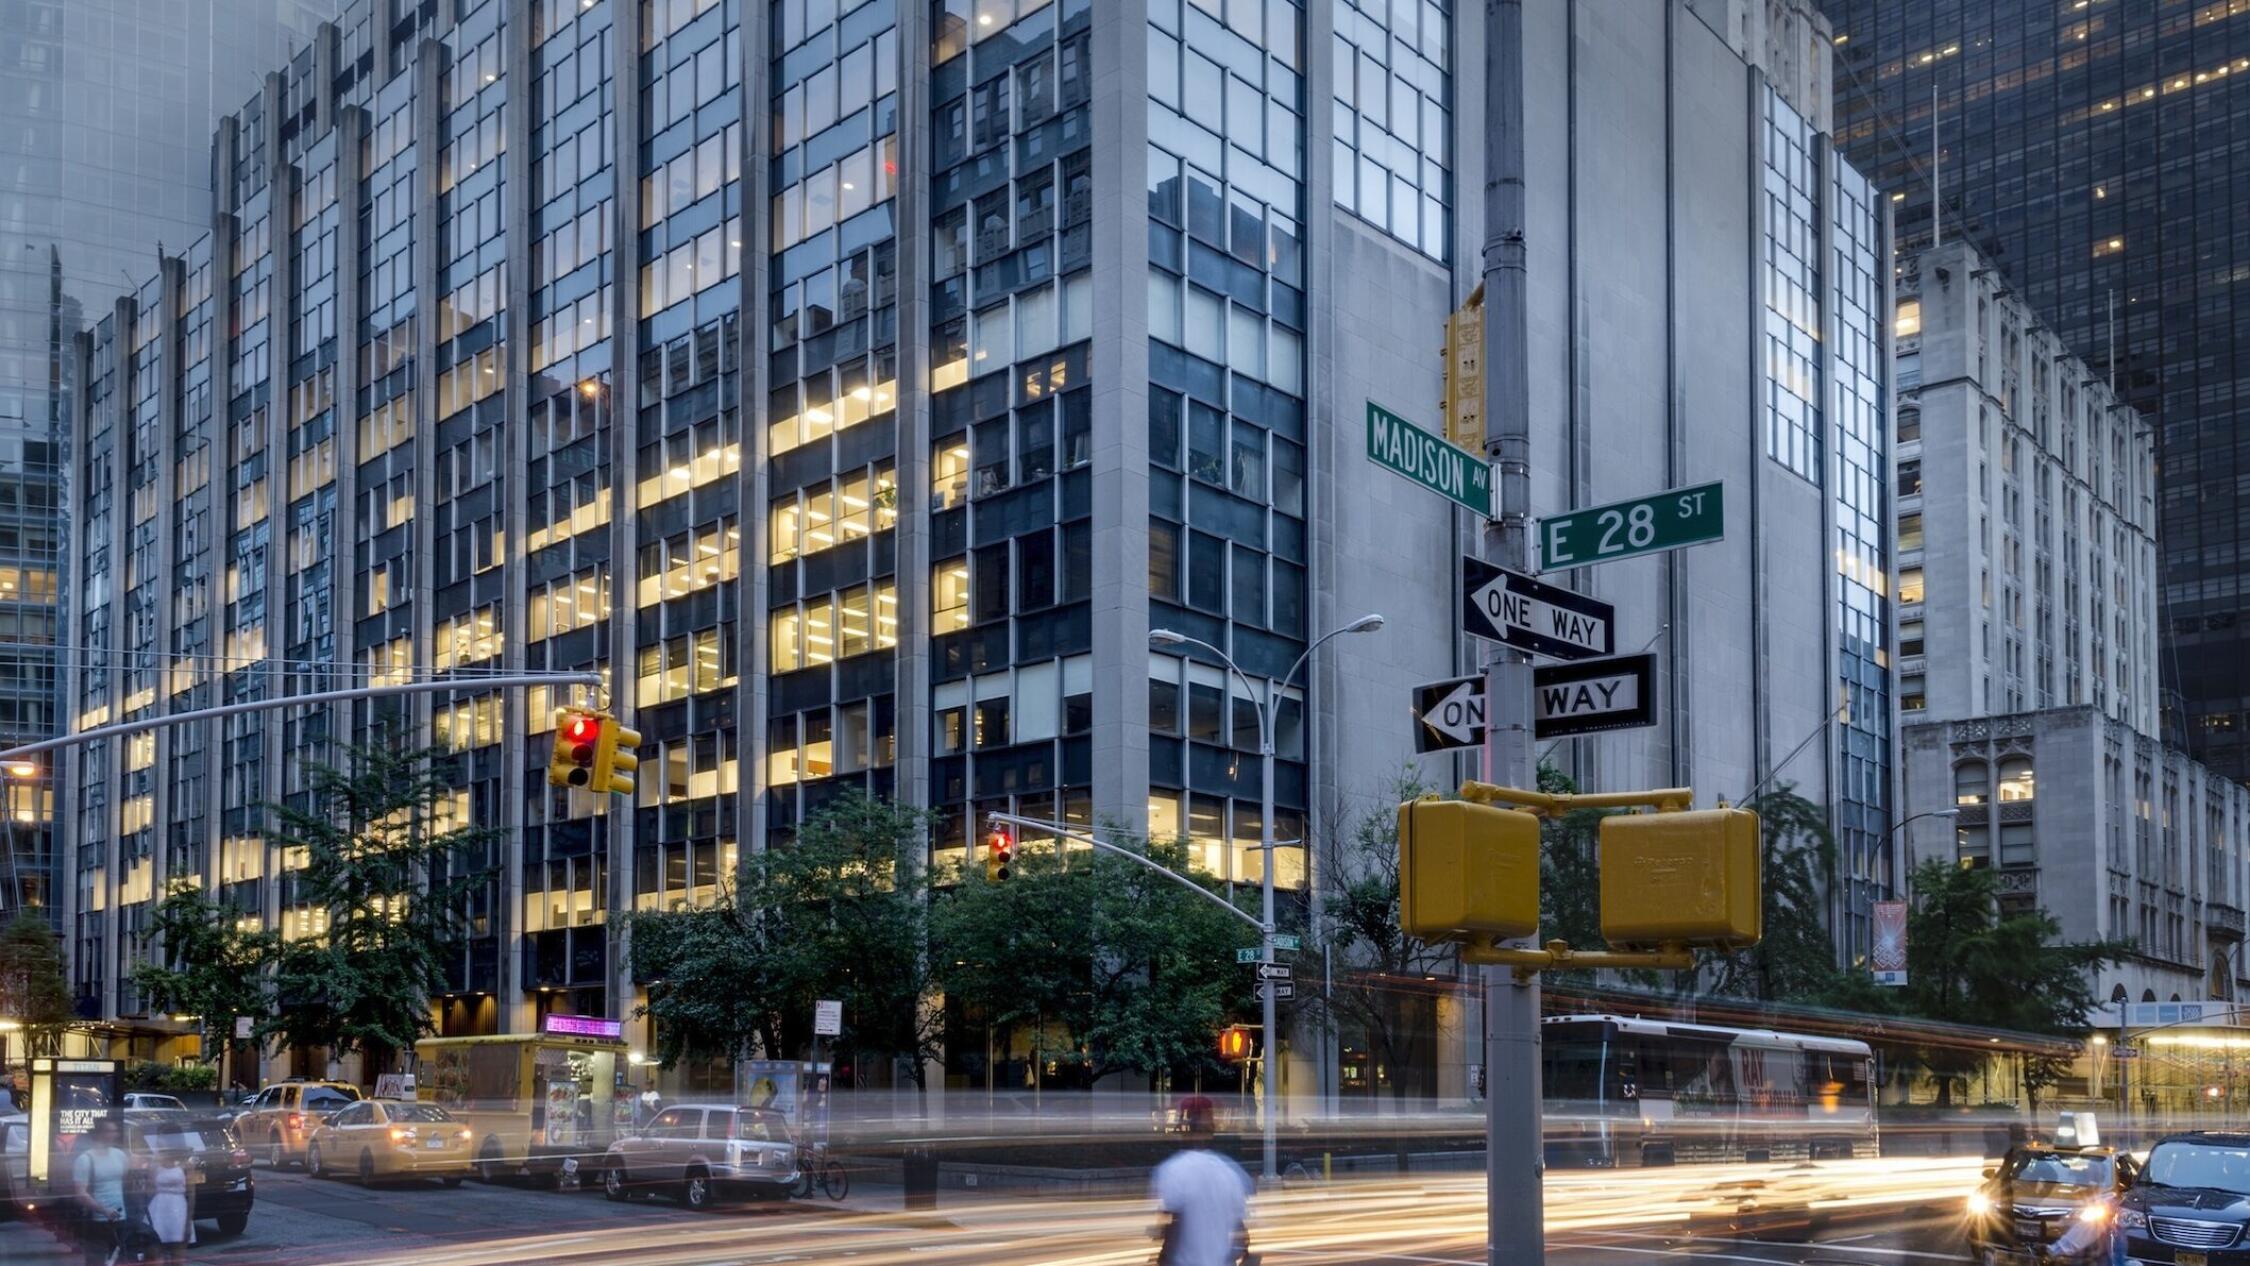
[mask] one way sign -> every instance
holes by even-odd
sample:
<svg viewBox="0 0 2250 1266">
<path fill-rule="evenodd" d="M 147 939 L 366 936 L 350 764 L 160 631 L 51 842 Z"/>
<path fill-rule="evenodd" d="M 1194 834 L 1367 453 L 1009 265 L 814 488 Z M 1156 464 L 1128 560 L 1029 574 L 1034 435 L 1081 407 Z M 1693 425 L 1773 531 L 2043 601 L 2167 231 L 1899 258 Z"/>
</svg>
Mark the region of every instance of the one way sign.
<svg viewBox="0 0 2250 1266">
<path fill-rule="evenodd" d="M 1464 556 L 1462 576 L 1464 630 L 1468 633 L 1556 659 L 1577 660 L 1609 655 L 1614 652 L 1614 610 L 1610 605 L 1493 565 L 1472 556 Z"/>
<path fill-rule="evenodd" d="M 1536 667 L 1533 678 L 1535 739 L 1542 740 L 1654 725 L 1654 655 L 1642 654 Z"/>
<path fill-rule="evenodd" d="M 1418 755 L 1480 746 L 1484 743 L 1486 725 L 1486 700 L 1483 676 L 1469 676 L 1422 685 L 1415 688 L 1415 712 L 1418 723 L 1416 737 Z"/>
</svg>

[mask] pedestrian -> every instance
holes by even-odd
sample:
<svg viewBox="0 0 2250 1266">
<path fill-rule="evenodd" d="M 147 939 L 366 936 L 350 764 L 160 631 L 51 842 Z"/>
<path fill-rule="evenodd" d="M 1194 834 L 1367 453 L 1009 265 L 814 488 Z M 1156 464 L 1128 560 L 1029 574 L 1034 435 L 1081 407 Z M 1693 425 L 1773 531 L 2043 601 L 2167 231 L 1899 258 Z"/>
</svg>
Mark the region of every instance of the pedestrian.
<svg viewBox="0 0 2250 1266">
<path fill-rule="evenodd" d="M 119 1143 L 122 1133 L 116 1120 L 107 1116 L 97 1119 L 80 1144 L 72 1164 L 73 1191 L 82 1220 L 82 1246 L 87 1266 L 113 1266 L 121 1248 L 126 1216 L 125 1183 L 131 1160 Z"/>
<path fill-rule="evenodd" d="M 1246 1222 L 1247 1202 L 1255 1187 L 1247 1172 L 1232 1159 L 1210 1148 L 1214 1117 L 1209 1111 L 1187 1111 L 1183 1103 L 1181 1126 L 1188 1145 L 1158 1166 L 1151 1177 L 1152 1192 L 1162 1217 L 1158 1266 L 1253 1266 L 1248 1248 Z"/>
<path fill-rule="evenodd" d="M 185 1249 L 195 1243 L 194 1220 L 195 1181 L 193 1171 L 194 1162 L 184 1150 L 175 1146 L 166 1148 L 158 1160 L 151 1176 L 151 1193 L 147 1208 L 147 1220 L 160 1246 L 161 1261 L 176 1265 L 184 1260 Z"/>
</svg>

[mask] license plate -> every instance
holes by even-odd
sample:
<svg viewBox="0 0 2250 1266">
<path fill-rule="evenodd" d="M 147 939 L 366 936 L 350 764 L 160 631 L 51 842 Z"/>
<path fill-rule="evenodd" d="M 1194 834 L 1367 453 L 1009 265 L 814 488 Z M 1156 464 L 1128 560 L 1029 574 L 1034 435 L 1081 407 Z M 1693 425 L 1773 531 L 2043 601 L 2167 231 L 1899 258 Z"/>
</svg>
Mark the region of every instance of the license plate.
<svg viewBox="0 0 2250 1266">
<path fill-rule="evenodd" d="M 2208 1259 L 2205 1253 L 2197 1252 L 2175 1251 L 2175 1266 L 2207 1266 Z"/>
<path fill-rule="evenodd" d="M 2014 1224 L 2017 1239 L 2029 1243 L 2038 1243 L 2044 1239 L 2043 1223 L 2035 1219 L 2017 1219 Z"/>
<path fill-rule="evenodd" d="M 432 1137 L 425 1141 L 425 1147 L 429 1150 L 443 1150 L 446 1145 L 446 1140 L 441 1137 Z"/>
</svg>

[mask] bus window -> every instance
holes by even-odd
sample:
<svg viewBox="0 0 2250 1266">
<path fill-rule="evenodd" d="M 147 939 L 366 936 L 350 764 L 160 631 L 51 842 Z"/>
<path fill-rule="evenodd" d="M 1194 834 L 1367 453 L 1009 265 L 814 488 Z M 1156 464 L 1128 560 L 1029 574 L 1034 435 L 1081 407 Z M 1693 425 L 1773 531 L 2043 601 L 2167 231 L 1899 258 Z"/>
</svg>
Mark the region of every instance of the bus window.
<svg viewBox="0 0 2250 1266">
<path fill-rule="evenodd" d="M 1603 1044 L 1597 1035 L 1563 1038 L 1548 1033 L 1542 1043 L 1543 1097 L 1552 1100 L 1594 1101 L 1602 1098 Z"/>
</svg>

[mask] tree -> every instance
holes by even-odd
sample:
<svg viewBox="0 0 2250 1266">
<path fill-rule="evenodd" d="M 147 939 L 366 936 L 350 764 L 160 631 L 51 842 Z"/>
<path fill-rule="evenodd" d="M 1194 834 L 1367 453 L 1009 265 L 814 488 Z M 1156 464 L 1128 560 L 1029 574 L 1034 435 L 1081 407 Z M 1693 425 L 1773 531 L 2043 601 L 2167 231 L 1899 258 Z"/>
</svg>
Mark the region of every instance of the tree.
<svg viewBox="0 0 2250 1266">
<path fill-rule="evenodd" d="M 810 816 L 793 839 L 748 859 L 739 888 L 713 908 L 640 912 L 628 919 L 630 955 L 636 974 L 653 983 L 640 1013 L 656 1020 L 658 1059 L 669 1065 L 683 1058 L 736 1060 L 757 1052 L 793 1055 L 811 1041 L 814 1003 L 824 998 L 842 1001 L 844 1030 L 835 1044 L 842 1053 L 904 1057 L 917 1084 L 941 1037 L 939 1018 L 927 1003 L 931 988 L 926 946 L 927 916 L 920 861 L 927 814 L 856 791 L 848 791 Z"/>
<path fill-rule="evenodd" d="M 196 1015 L 203 1026 L 203 1060 L 214 1063 L 234 1036 L 238 1016 L 261 1021 L 273 1013 L 272 971 L 282 945 L 272 931 L 245 928 L 239 910 L 217 899 L 199 885 L 181 882 L 173 884 L 153 911 L 148 930 L 164 959 L 139 963 L 132 969 L 132 980 L 156 1010 Z"/>
<path fill-rule="evenodd" d="M 1907 986 L 1887 991 L 1891 1009 L 1925 1018 L 2057 1036 L 2083 1035 L 2094 1005 L 2093 972 L 2124 957 L 2129 947 L 2118 942 L 2057 942 L 2061 926 L 2044 911 L 2005 912 L 2000 908 L 1998 872 L 1929 860 L 1911 874 L 1907 934 Z M 1952 1082 L 1983 1065 L 1985 1052 L 1932 1046 L 1917 1055 L 1939 1082 L 1939 1102 L 1951 1103 Z M 2052 1084 L 2055 1068 L 2030 1069 L 2033 1080 Z"/>
<path fill-rule="evenodd" d="M 1079 1068 L 1089 1080 L 1124 1071 L 1156 1073 L 1212 1066 L 1214 1033 L 1246 1002 L 1247 976 L 1234 965 L 1234 951 L 1256 933 L 1171 879 L 1113 855 L 1033 844 L 1021 849 L 1011 879 L 995 883 L 970 866 L 955 887 L 932 898 L 931 953 L 939 989 L 1004 1040 L 1021 1028 L 1033 1032 L 1041 1055 Z M 1157 841 L 1145 846 L 1145 855 L 1178 873 L 1190 873 L 1185 843 Z M 1205 891 L 1218 890 L 1209 876 L 1193 874 Z M 1049 1032 L 1059 1034 L 1055 1050 L 1046 1047 Z"/>
<path fill-rule="evenodd" d="M 1425 940 L 1405 934 L 1399 926 L 1400 880 L 1395 809 L 1385 804 L 1323 836 L 1316 861 L 1324 878 L 1316 947 L 1327 954 L 1333 966 L 1325 1009 L 1338 1027 L 1362 1037 L 1376 1062 L 1389 1070 L 1393 1097 L 1403 1099 L 1423 1089 L 1410 1084 L 1435 1040 L 1434 1020 L 1418 1002 L 1428 977 L 1456 975 L 1457 951 L 1450 942 Z M 1403 773 L 1391 784 L 1391 799 L 1401 802 L 1425 795 L 1427 788 Z"/>
<path fill-rule="evenodd" d="M 29 1054 L 50 1055 L 57 1053 L 60 1036 L 74 1016 L 73 1002 L 65 974 L 62 946 L 41 908 L 20 909 L 4 926 L 0 926 L 0 1014 L 21 1024 L 24 1044 Z"/>
<path fill-rule="evenodd" d="M 296 904 L 326 914 L 325 933 L 284 940 L 276 955 L 274 1011 L 257 1030 L 288 1045 L 326 1047 L 333 1053 L 399 1051 L 434 1030 L 429 999 L 447 985 L 446 965 L 460 942 L 466 899 L 491 876 L 484 863 L 500 833 L 494 828 L 458 824 L 451 811 L 455 795 L 437 752 L 354 749 L 341 767 L 313 764 L 308 808 L 274 805 L 274 843 L 304 860 L 290 875 Z"/>
</svg>

